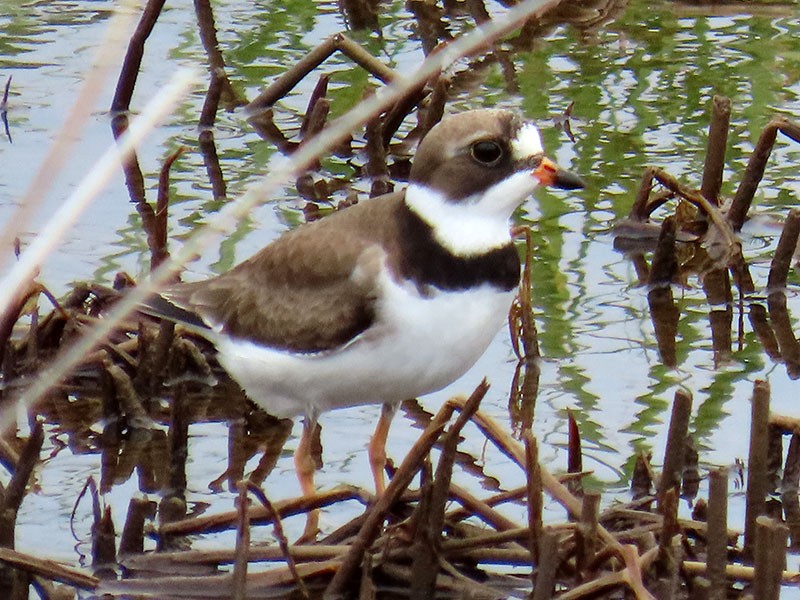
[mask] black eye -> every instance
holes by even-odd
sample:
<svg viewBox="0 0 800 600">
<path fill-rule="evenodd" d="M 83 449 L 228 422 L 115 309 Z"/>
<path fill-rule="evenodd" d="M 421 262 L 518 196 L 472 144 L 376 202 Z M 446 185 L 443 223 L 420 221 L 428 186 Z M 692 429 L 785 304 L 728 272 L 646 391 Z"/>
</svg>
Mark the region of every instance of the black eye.
<svg viewBox="0 0 800 600">
<path fill-rule="evenodd" d="M 497 142 L 491 141 L 480 141 L 473 144 L 470 149 L 471 155 L 475 160 L 484 165 L 491 166 L 495 165 L 503 156 L 504 152 L 502 147 Z"/>
</svg>

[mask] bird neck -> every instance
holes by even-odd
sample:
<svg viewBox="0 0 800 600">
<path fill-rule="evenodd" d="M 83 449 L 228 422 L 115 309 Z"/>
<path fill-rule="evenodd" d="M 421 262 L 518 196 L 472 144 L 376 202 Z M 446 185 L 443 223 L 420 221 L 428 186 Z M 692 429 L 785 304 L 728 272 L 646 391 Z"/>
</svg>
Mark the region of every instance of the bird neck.
<svg viewBox="0 0 800 600">
<path fill-rule="evenodd" d="M 400 253 L 400 269 L 404 276 L 414 281 L 419 289 L 436 288 L 442 290 L 457 291 L 485 285 L 489 285 L 504 291 L 509 291 L 516 287 L 519 281 L 520 263 L 518 254 L 507 232 L 507 242 L 501 246 L 466 255 L 455 253 L 440 242 L 432 226 L 415 211 L 407 202 L 398 204 L 398 217 Z"/>
</svg>

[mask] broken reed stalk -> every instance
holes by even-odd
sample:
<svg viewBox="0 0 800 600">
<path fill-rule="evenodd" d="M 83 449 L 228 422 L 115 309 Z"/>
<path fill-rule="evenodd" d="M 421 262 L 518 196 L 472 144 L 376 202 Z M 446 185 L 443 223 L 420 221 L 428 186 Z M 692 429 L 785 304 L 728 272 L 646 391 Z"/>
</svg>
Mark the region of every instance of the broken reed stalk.
<svg viewBox="0 0 800 600">
<path fill-rule="evenodd" d="M 438 537 L 439 533 L 431 531 L 427 525 L 427 516 L 431 511 L 431 503 L 433 484 L 433 470 L 430 456 L 426 456 L 419 472 L 419 500 L 410 521 L 413 530 L 411 576 L 409 594 L 410 600 L 425 600 L 434 596 L 437 576 L 439 572 L 439 556 L 435 547 L 433 537 Z"/>
<path fill-rule="evenodd" d="M 14 548 L 15 538 L 15 527 L 17 515 L 22 503 L 31 476 L 35 467 L 38 463 L 44 439 L 43 424 L 40 419 L 36 419 L 34 423 L 28 439 L 25 443 L 14 466 L 11 479 L 5 488 L 0 487 L 0 547 Z"/>
<path fill-rule="evenodd" d="M 151 270 L 156 269 L 169 255 L 167 234 L 169 199 L 169 180 L 171 165 L 189 148 L 181 146 L 166 158 L 160 172 L 156 206 L 154 213 L 154 225 L 152 233 L 151 258 Z M 150 241 L 150 235 L 147 240 Z"/>
<path fill-rule="evenodd" d="M 710 584 L 708 595 L 708 600 L 726 600 L 728 587 L 725 571 L 727 562 L 728 537 L 727 532 L 727 507 L 728 485 L 728 473 L 726 469 L 715 469 L 709 473 L 708 532 L 706 538 L 707 567 L 706 576 Z"/>
<path fill-rule="evenodd" d="M 370 197 L 376 197 L 389 192 L 391 189 L 391 179 L 387 162 L 387 156 L 386 147 L 383 142 L 383 124 L 380 119 L 374 119 L 367 123 L 365 133 L 365 141 L 366 145 L 365 149 L 367 156 L 366 173 L 371 181 L 370 193 Z"/>
<path fill-rule="evenodd" d="M 247 579 L 250 539 L 250 528 L 249 509 L 250 501 L 247 493 L 248 489 L 246 482 L 239 482 L 238 504 L 237 508 L 239 515 L 237 523 L 232 578 L 232 600 L 245 600 L 247 593 Z"/>
<path fill-rule="evenodd" d="M 116 546 L 116 535 L 110 505 L 106 505 L 100 509 L 98 503 L 95 513 L 95 518 L 92 527 L 92 564 L 94 568 L 105 566 L 110 566 L 115 564 L 117 555 Z M 97 495 L 92 497 L 97 502 Z M 96 518 L 99 513 L 101 518 Z"/>
<path fill-rule="evenodd" d="M 552 598 L 559 564 L 559 555 L 558 551 L 559 539 L 558 534 L 545 527 L 540 533 L 538 540 L 538 551 L 537 553 L 540 558 L 536 570 L 536 576 L 531 600 L 548 600 Z"/>
<path fill-rule="evenodd" d="M 484 379 L 465 404 L 463 409 L 444 435 L 440 457 L 435 473 L 427 511 L 422 510 L 421 504 L 417 521 L 418 533 L 418 541 L 412 567 L 413 579 L 411 598 L 428 598 L 434 595 L 438 570 L 438 559 L 445 518 L 445 510 L 449 497 L 453 467 L 461 432 L 479 406 L 489 387 L 488 382 Z"/>
<path fill-rule="evenodd" d="M 576 420 L 573 411 L 568 409 L 568 446 L 567 469 L 567 473 L 579 473 L 583 472 L 582 453 L 581 434 Z M 579 478 L 569 482 L 567 486 L 576 496 L 582 496 L 582 480 Z"/>
<path fill-rule="evenodd" d="M 302 137 L 304 137 L 308 129 L 310 118 L 318 101 L 327 96 L 328 86 L 330 79 L 330 75 L 324 72 L 319 78 L 309 97 L 306 109 L 299 130 Z"/>
<path fill-rule="evenodd" d="M 598 544 L 597 535 L 599 524 L 599 511 L 601 496 L 597 491 L 589 490 L 584 493 L 581 515 L 576 532 L 576 574 L 579 581 L 585 581 L 591 578 L 590 566 L 594 561 Z"/>
<path fill-rule="evenodd" d="M 0 562 L 16 569 L 25 571 L 33 575 L 81 589 L 88 590 L 95 590 L 100 582 L 98 578 L 83 571 L 62 565 L 54 561 L 40 558 L 29 554 L 21 553 L 11 549 L 0 547 Z"/>
<path fill-rule="evenodd" d="M 673 537 L 681 535 L 681 529 L 677 517 L 679 495 L 677 487 L 669 486 L 659 496 L 659 503 L 658 510 L 663 515 L 660 534 L 658 538 L 658 557 L 656 561 L 656 569 L 660 579 L 672 579 L 679 565 L 679 557 L 674 555 Z M 674 593 L 670 592 L 665 597 L 672 597 Z"/>
<path fill-rule="evenodd" d="M 119 544 L 119 556 L 134 555 L 141 555 L 144 551 L 144 527 L 146 520 L 155 516 L 155 510 L 156 506 L 154 502 L 150 500 L 142 498 L 131 498 L 129 502 L 128 509 Z"/>
<path fill-rule="evenodd" d="M 789 212 L 776 248 L 772 260 L 768 278 L 767 288 L 768 292 L 786 289 L 788 274 L 800 234 L 800 210 L 792 208 Z"/>
<path fill-rule="evenodd" d="M 624 569 L 619 572 L 620 580 L 630 587 L 638 600 L 650 600 L 654 598 L 646 589 L 642 581 L 642 571 L 656 556 L 655 552 L 649 552 L 639 556 L 634 546 L 622 544 L 604 527 L 598 526 L 598 535 L 624 563 Z M 472 420 L 483 434 L 519 466 L 524 468 L 525 461 L 524 450 L 508 433 L 493 420 L 477 410 Z M 542 466 L 541 471 L 543 485 L 550 495 L 566 509 L 573 518 L 580 518 L 581 504 L 559 480 Z M 447 402 L 457 408 L 463 405 L 463 400 L 454 399 Z"/>
<path fill-rule="evenodd" d="M 482 500 L 478 498 L 463 488 L 454 483 L 451 484 L 450 497 L 458 502 L 472 515 L 477 517 L 498 531 L 508 531 L 516 529 L 519 526 L 515 522 L 492 508 Z"/>
<path fill-rule="evenodd" d="M 692 407 L 692 394 L 685 390 L 680 389 L 675 392 L 666 445 L 662 473 L 657 496 L 658 500 L 659 512 L 666 516 L 663 504 L 663 497 L 670 490 L 675 490 L 676 498 L 680 489 L 688 436 L 688 430 Z M 670 532 L 669 539 L 677 532 Z M 677 503 L 671 507 L 677 510 Z M 677 518 L 677 513 L 672 517 Z"/>
<path fill-rule="evenodd" d="M 720 205 L 719 195 L 722 183 L 731 111 L 731 99 L 724 96 L 714 95 L 711 104 L 712 108 L 705 162 L 700 193 L 710 202 L 717 206 Z"/>
<path fill-rule="evenodd" d="M 530 429 L 525 429 L 522 439 L 525 446 L 525 471 L 527 475 L 526 484 L 527 495 L 529 538 L 528 546 L 531 553 L 532 563 L 532 583 L 535 584 L 534 567 L 540 561 L 539 550 L 539 541 L 541 537 L 543 525 L 543 489 L 538 454 L 538 444 Z"/>
<path fill-rule="evenodd" d="M 339 568 L 324 593 L 327 598 L 339 598 L 351 588 L 354 577 L 359 570 L 366 551 L 377 535 L 386 513 L 408 486 L 433 446 L 439 438 L 453 411 L 452 405 L 448 401 L 442 407 L 404 459 L 392 478 L 384 493 L 371 508 L 358 534 Z M 483 386 L 479 386 L 473 394 L 486 392 Z"/>
<path fill-rule="evenodd" d="M 795 551 L 800 545 L 800 496 L 798 492 L 800 488 L 800 434 L 793 433 L 787 450 L 783 478 L 781 486 L 781 503 L 784 509 L 785 521 L 790 530 L 791 547 Z"/>
<path fill-rule="evenodd" d="M 744 223 L 759 183 L 763 177 L 767 163 L 779 131 L 795 141 L 800 142 L 800 126 L 784 117 L 775 117 L 764 128 L 751 155 L 739 186 L 733 199 L 727 217 L 734 231 L 739 231 Z"/>
<path fill-rule="evenodd" d="M 788 536 L 788 527 L 762 514 L 756 520 L 755 564 L 754 568 L 755 576 L 753 590 L 754 598 L 761 600 L 779 600 L 782 574 L 786 561 L 786 551 Z"/>
<path fill-rule="evenodd" d="M 748 459 L 744 545 L 745 554 L 752 557 L 755 548 L 756 538 L 756 519 L 765 513 L 768 488 L 767 457 L 767 442 L 769 431 L 770 386 L 768 382 L 763 380 L 756 380 L 754 386 L 751 408 L 751 423 L 750 442 Z"/>
<path fill-rule="evenodd" d="M 331 490 L 320 492 L 312 496 L 307 496 L 274 502 L 274 510 L 283 518 L 304 513 L 315 508 L 322 508 L 346 500 L 359 500 L 365 503 L 371 498 L 361 490 L 348 486 L 341 486 Z M 236 511 L 228 511 L 222 513 L 189 518 L 162 524 L 158 531 L 159 535 L 188 535 L 206 532 L 213 532 L 225 530 L 234 526 L 237 516 Z M 250 522 L 262 524 L 273 522 L 273 512 L 264 507 L 254 507 L 251 511 Z"/>
</svg>

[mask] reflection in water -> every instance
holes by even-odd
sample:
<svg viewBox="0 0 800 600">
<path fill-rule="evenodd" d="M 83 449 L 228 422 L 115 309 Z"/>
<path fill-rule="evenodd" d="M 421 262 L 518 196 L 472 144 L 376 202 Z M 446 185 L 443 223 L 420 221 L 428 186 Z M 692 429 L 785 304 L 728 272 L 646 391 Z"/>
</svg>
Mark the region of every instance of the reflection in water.
<svg viewBox="0 0 800 600">
<path fill-rule="evenodd" d="M 481 57 L 460 63 L 447 77 L 450 111 L 483 104 L 518 107 L 540 121 L 556 120 L 574 100 L 574 147 L 560 128 L 544 130 L 545 143 L 576 171 L 593 174 L 587 193 L 569 198 L 545 195 L 518 217 L 531 227 L 531 305 L 542 359 L 515 361 L 504 336 L 472 379 L 488 372 L 494 386 L 484 405 L 519 431 L 530 422 L 542 439 L 543 459 L 560 466 L 567 435 L 563 409 L 572 409 L 584 438 L 585 468 L 594 469 L 596 485 L 626 485 L 639 452 L 662 446 L 666 403 L 678 383 L 691 388 L 696 398 L 691 430 L 702 460 L 728 465 L 747 451 L 736 433 L 746 427 L 752 379 L 769 377 L 777 411 L 791 411 L 800 360 L 797 339 L 796 274 L 789 273 L 788 288 L 765 298 L 766 270 L 785 211 L 797 199 L 797 146 L 779 136 L 741 236 L 747 273 L 716 268 L 703 249 L 688 243 L 699 234 L 685 228 L 677 233 L 678 285 L 645 288 L 651 276 L 652 243 L 622 256 L 614 248 L 609 225 L 630 213 L 646 165 L 662 167 L 690 189 L 699 186 L 712 95 L 729 95 L 733 109 L 720 199 L 734 196 L 759 134 L 775 112 L 796 120 L 800 114 L 796 41 L 800 33 L 793 5 L 740 5 L 713 8 L 634 1 L 602 4 L 563 3 L 554 18 L 534 23 Z M 72 480 L 94 472 L 109 499 L 133 486 L 135 494 L 161 494 L 161 519 L 179 518 L 210 503 L 228 502 L 234 482 L 246 473 L 282 491 L 288 488 L 287 459 L 280 451 L 289 428 L 251 410 L 237 391 L 189 383 L 172 387 L 173 408 L 159 395 L 141 398 L 156 427 L 136 427 L 106 405 L 113 384 L 103 381 L 105 398 L 84 394 L 99 381 L 84 373 L 44 406 L 52 458 L 43 469 L 45 477 L 68 468 Z M 257 5 L 230 1 L 216 16 L 219 44 L 232 85 L 250 99 L 321 40 L 350 23 L 349 35 L 401 74 L 414 66 L 420 57 L 500 9 L 493 4 L 411 2 L 377 18 L 368 6 L 346 5 L 344 18 L 329 9 L 311 13 L 303 2 L 280 3 L 266 19 Z M 162 160 L 180 144 L 201 149 L 178 160 L 171 171 L 169 229 L 173 245 L 198 223 L 212 219 L 220 199 L 238 194 L 246 183 L 301 140 L 300 123 L 317 78 L 307 78 L 271 109 L 272 124 L 282 137 L 266 143 L 237 113 L 216 113 L 216 103 L 230 100 L 212 73 L 206 95 L 193 98 L 177 122 L 140 153 L 142 196 L 153 192 Z M 25 11 L 11 4 L 3 16 L 0 69 L 15 73 L 6 112 L 15 143 L 0 145 L 5 172 L 25 174 L 38 160 L 88 55 L 63 33 L 80 27 L 87 40 L 108 15 L 92 2 L 74 2 L 57 12 L 40 3 Z M 138 212 L 127 205 L 122 181 L 117 183 L 63 254 L 44 265 L 41 280 L 61 291 L 74 279 L 110 281 L 120 268 L 141 276 L 149 257 Z M 216 257 L 194 267 L 199 277 L 237 261 L 302 216 L 303 197 L 326 206 L 352 200 L 339 183 L 363 172 L 365 141 L 357 134 L 349 151 L 324 162 L 314 176 L 242 224 Z M 155 90 L 177 63 L 207 64 L 208 37 L 197 30 L 197 16 L 189 10 L 176 6 L 156 25 L 142 63 L 140 90 Z M 36 334 L 5 350 L 4 373 L 24 376 L 29 357 L 52 350 L 79 329 L 96 295 L 61 302 L 81 309 L 74 318 L 41 317 Z M 331 115 L 339 114 L 377 82 L 336 54 L 325 62 Z M 342 447 L 343 459 L 330 459 L 331 479 L 358 480 L 360 446 L 345 445 L 359 414 L 333 417 L 325 443 Z M 463 469 L 483 472 L 482 485 L 497 490 L 505 459 L 465 451 Z M 0 198 L 17 198 L 25 177 L 0 178 Z M 402 124 L 393 170 L 413 142 L 410 124 Z M 205 103 L 214 106 L 198 137 L 194 124 Z M 107 122 L 88 134 L 107 145 Z M 117 338 L 118 357 L 130 356 L 130 340 Z M 787 493 L 791 495 L 792 469 L 783 470 Z M 672 193 L 654 194 L 657 203 L 670 201 Z M 33 234 L 20 232 L 25 247 Z M 795 433 L 788 454 L 796 455 Z"/>
</svg>

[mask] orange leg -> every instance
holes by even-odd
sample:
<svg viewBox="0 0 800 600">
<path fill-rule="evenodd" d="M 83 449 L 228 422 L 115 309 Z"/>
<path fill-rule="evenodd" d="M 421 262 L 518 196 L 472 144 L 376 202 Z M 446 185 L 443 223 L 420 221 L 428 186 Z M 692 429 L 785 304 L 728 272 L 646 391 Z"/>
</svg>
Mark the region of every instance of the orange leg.
<svg viewBox="0 0 800 600">
<path fill-rule="evenodd" d="M 368 447 L 368 452 L 370 464 L 375 484 L 376 494 L 379 496 L 383 494 L 385 490 L 385 477 L 386 454 L 385 447 L 391 423 L 397 408 L 397 404 L 382 404 L 381 414 L 377 425 Z"/>
<path fill-rule="evenodd" d="M 308 496 L 314 495 L 316 491 L 314 480 L 316 465 L 311 453 L 313 435 L 317 425 L 316 420 L 305 417 L 303 424 L 303 431 L 299 442 L 294 454 L 295 469 L 303 495 Z M 299 541 L 314 541 L 319 530 L 319 509 L 308 512 L 305 529 Z"/>
</svg>

